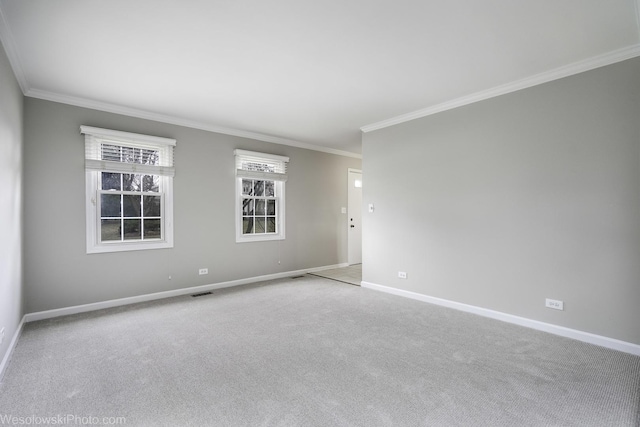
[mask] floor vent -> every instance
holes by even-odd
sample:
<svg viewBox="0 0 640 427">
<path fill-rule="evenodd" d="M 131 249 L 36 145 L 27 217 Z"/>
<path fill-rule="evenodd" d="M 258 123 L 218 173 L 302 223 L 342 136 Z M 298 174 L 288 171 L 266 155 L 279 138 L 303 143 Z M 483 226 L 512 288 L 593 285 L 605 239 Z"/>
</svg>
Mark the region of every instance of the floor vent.
<svg viewBox="0 0 640 427">
<path fill-rule="evenodd" d="M 291 279 L 296 279 L 303 278 L 306 276 L 302 275 L 298 275 L 300 276 L 292 276 Z"/>
<path fill-rule="evenodd" d="M 205 293 L 201 293 L 190 295 L 193 297 L 199 297 L 207 295 L 211 295 L 213 293 L 211 292 L 203 292 Z"/>
</svg>

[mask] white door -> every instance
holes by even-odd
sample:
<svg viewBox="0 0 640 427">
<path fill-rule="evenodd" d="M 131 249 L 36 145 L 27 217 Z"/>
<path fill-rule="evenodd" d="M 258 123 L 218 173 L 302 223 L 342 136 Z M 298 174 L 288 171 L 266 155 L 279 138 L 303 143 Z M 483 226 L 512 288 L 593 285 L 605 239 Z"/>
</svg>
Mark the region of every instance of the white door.
<svg viewBox="0 0 640 427">
<path fill-rule="evenodd" d="M 361 225 L 362 219 L 362 174 L 360 170 L 349 169 L 348 176 L 348 226 L 348 264 L 350 265 L 362 263 L 362 229 Z"/>
</svg>

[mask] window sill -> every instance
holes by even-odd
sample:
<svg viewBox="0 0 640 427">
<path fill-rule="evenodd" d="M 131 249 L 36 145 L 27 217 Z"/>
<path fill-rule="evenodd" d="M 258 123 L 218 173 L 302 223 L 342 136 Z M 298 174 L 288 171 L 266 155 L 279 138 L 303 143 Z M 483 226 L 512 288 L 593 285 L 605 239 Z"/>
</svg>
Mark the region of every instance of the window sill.
<svg viewBox="0 0 640 427">
<path fill-rule="evenodd" d="M 121 252 L 145 250 L 162 249 L 173 248 L 173 243 L 164 241 L 155 241 L 153 242 L 118 243 L 110 244 L 104 244 L 87 247 L 87 254 L 104 253 Z"/>
<path fill-rule="evenodd" d="M 257 242 L 266 241 L 285 240 L 285 236 L 280 234 L 276 235 L 262 235 L 240 236 L 236 236 L 236 243 L 240 243 Z"/>
</svg>

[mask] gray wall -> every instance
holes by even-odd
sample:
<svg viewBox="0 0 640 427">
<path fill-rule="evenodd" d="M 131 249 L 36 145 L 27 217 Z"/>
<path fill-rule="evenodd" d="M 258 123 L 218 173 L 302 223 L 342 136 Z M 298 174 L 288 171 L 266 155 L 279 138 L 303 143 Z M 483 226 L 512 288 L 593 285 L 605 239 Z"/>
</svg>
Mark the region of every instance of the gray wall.
<svg viewBox="0 0 640 427">
<path fill-rule="evenodd" d="M 402 289 L 640 344 L 640 59 L 637 58 L 517 92 L 365 134 L 363 140 L 364 203 L 375 203 L 375 214 L 363 213 L 363 281 Z M 555 311 L 544 307 L 545 297 L 565 301 L 565 311 Z M 397 279 L 397 271 L 408 271 L 408 280 Z"/>
<path fill-rule="evenodd" d="M 22 245 L 22 158 L 23 136 L 23 95 L 15 78 L 4 50 L 0 44 L 0 243 L 0 329 L 5 326 L 5 338 L 0 347 L 0 363 L 6 353 L 23 315 Z"/>
<path fill-rule="evenodd" d="M 357 159 L 181 127 L 25 97 L 25 272 L 26 312 L 33 312 L 258 276 L 346 262 L 346 215 L 340 213 L 340 208 L 347 205 L 347 168 L 361 168 L 361 161 Z M 85 250 L 84 141 L 78 130 L 81 124 L 177 139 L 174 187 L 174 249 L 168 249 L 86 255 Z M 286 187 L 286 241 L 235 244 L 235 185 L 233 152 L 236 148 L 289 156 L 289 180 Z M 209 276 L 198 276 L 198 268 L 209 268 Z"/>
</svg>

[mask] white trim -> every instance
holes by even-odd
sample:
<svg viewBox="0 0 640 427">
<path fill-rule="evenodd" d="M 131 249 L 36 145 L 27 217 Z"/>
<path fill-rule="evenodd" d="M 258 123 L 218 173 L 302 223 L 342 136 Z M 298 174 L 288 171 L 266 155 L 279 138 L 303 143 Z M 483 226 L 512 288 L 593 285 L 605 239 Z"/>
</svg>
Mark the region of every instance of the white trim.
<svg viewBox="0 0 640 427">
<path fill-rule="evenodd" d="M 22 331 L 25 321 L 26 314 L 21 320 L 14 334 L 11 342 L 7 349 L 7 350 L 0 364 L 0 382 L 1 384 L 5 371 L 5 370 L 8 365 Z"/>
<path fill-rule="evenodd" d="M 116 307 L 168 298 L 210 291 L 212 290 L 249 284 L 265 281 L 284 278 L 324 270 L 338 268 L 346 266 L 346 264 L 338 264 L 334 265 L 326 266 L 270 274 L 218 283 L 180 289 L 111 300 L 37 312 L 25 314 L 23 322 L 30 322 L 58 317 Z"/>
<path fill-rule="evenodd" d="M 640 345 L 590 333 L 534 320 L 479 307 L 404 290 L 362 281 L 361 287 L 383 292 L 390 294 L 450 308 L 510 323 L 568 338 L 640 356 Z"/>
<path fill-rule="evenodd" d="M 80 128 L 81 134 L 89 135 L 103 139 L 114 139 L 118 142 L 128 142 L 137 145 L 141 143 L 150 143 L 156 145 L 160 145 L 177 146 L 177 139 L 141 134 L 114 130 L 81 125 Z"/>
<path fill-rule="evenodd" d="M 286 240 L 286 190 L 285 181 L 273 180 L 276 187 L 276 228 L 276 233 L 250 234 L 243 234 L 243 218 L 241 205 L 242 203 L 242 177 L 236 177 L 235 201 L 236 233 L 236 243 L 243 243 Z"/>
<path fill-rule="evenodd" d="M 361 127 L 361 131 L 365 133 L 381 129 L 431 115 L 513 92 L 556 80 L 629 59 L 640 56 L 640 44 L 636 44 L 601 55 L 541 73 L 522 79 L 468 95 L 426 108 Z"/>
<path fill-rule="evenodd" d="M 179 117 L 152 112 L 99 101 L 55 93 L 38 89 L 30 88 L 23 91 L 25 96 L 81 107 L 101 111 L 181 126 L 222 134 L 234 136 L 300 148 L 353 158 L 362 158 L 361 154 L 354 153 L 315 145 L 270 135 L 219 126 L 213 124 L 185 119 Z"/>
</svg>

